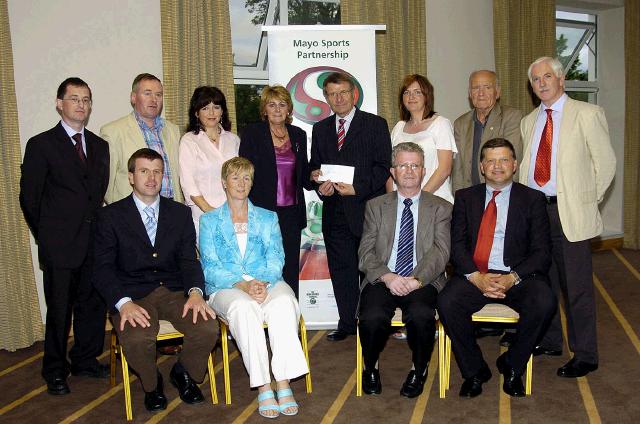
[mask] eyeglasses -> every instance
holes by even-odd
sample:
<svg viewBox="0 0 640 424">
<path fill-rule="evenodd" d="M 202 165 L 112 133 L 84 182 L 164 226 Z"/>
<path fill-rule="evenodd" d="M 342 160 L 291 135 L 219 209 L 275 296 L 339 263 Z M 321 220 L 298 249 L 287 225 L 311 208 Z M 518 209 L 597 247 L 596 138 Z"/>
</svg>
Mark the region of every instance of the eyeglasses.
<svg viewBox="0 0 640 424">
<path fill-rule="evenodd" d="M 415 97 L 421 97 L 425 94 L 420 90 L 417 89 L 412 91 L 410 90 L 406 90 L 401 94 L 406 97 L 414 96 Z"/>
<path fill-rule="evenodd" d="M 343 90 L 338 92 L 326 93 L 326 96 L 332 99 L 334 99 L 338 97 L 342 97 L 347 96 L 350 92 L 351 94 L 352 89 L 348 89 L 350 90 Z"/>
<path fill-rule="evenodd" d="M 394 167 L 403 171 L 407 171 L 408 169 L 412 169 L 410 170 L 415 171 L 423 167 L 423 165 L 412 163 L 402 163 L 404 164 L 397 165 Z"/>
<path fill-rule="evenodd" d="M 70 101 L 74 103 L 75 105 L 79 105 L 81 104 L 85 106 L 91 106 L 92 102 L 92 101 L 89 97 L 80 98 L 76 96 L 72 96 L 72 97 L 61 99 L 64 101 Z"/>
</svg>

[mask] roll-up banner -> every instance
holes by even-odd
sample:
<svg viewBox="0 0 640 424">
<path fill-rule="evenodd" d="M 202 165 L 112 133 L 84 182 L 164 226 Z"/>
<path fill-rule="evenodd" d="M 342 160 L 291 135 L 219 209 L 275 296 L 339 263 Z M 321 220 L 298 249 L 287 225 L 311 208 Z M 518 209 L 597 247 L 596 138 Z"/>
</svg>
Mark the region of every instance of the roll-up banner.
<svg viewBox="0 0 640 424">
<path fill-rule="evenodd" d="M 385 30 L 385 25 L 291 25 L 287 26 L 262 26 L 263 31 L 268 31 L 268 65 L 270 85 L 278 84 L 288 88 L 293 102 L 293 124 L 306 131 L 308 138 L 307 148 L 310 155 L 312 125 L 330 116 L 332 112 L 323 95 L 322 89 L 323 81 L 330 73 L 338 71 L 350 74 L 354 78 L 356 107 L 371 113 L 377 113 L 375 30 Z M 300 271 L 299 302 L 307 327 L 311 329 L 335 329 L 338 321 L 338 313 L 331 282 L 322 232 L 322 203 L 315 192 L 305 192 L 307 211 L 307 227 L 303 230 L 300 254 Z"/>
</svg>

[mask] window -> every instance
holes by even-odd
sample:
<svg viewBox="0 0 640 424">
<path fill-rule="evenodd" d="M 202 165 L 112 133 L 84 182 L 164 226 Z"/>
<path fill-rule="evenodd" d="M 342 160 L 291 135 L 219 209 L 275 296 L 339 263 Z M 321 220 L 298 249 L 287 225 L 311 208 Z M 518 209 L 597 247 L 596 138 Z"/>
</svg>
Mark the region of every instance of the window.
<svg viewBox="0 0 640 424">
<path fill-rule="evenodd" d="M 564 66 L 565 78 L 565 90 L 569 96 L 575 99 L 597 104 L 597 94 L 599 89 L 597 79 L 597 17 L 593 14 L 572 12 L 556 10 L 556 54 Z"/>
<path fill-rule="evenodd" d="M 263 87 L 268 84 L 268 58 L 266 34 L 260 29 L 264 25 L 289 25 L 340 24 L 340 0 L 229 0 L 232 38 L 232 44 L 236 101 L 236 119 L 239 133 L 248 123 L 254 122 L 260 119 L 258 114 L 259 96 Z"/>
</svg>

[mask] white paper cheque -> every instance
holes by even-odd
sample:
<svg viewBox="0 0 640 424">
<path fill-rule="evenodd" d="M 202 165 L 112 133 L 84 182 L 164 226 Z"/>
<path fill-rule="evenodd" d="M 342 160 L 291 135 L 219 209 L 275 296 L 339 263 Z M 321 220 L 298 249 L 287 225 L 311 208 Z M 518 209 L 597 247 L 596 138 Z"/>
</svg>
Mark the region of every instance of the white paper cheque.
<svg viewBox="0 0 640 424">
<path fill-rule="evenodd" d="M 325 181 L 330 180 L 333 182 L 339 182 L 351 185 L 353 184 L 354 172 L 355 167 L 351 166 L 338 165 L 322 164 L 321 167 L 322 175 L 319 176 L 318 181 Z"/>
</svg>

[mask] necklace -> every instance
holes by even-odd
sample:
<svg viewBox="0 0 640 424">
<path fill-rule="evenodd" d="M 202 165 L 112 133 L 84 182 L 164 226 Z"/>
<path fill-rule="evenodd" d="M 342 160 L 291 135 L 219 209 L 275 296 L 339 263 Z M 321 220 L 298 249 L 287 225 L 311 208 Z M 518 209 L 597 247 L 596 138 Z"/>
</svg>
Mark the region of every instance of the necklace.
<svg viewBox="0 0 640 424">
<path fill-rule="evenodd" d="M 273 136 L 279 141 L 279 144 L 283 144 L 285 142 L 288 135 L 286 128 L 287 127 L 283 128 L 283 134 L 281 135 L 276 132 L 274 128 L 270 126 L 270 131 Z"/>
<path fill-rule="evenodd" d="M 219 137 L 221 133 L 221 130 L 219 126 L 217 129 L 217 137 L 212 137 L 209 133 L 205 131 L 205 133 L 209 139 L 209 140 L 215 144 L 219 141 Z"/>
</svg>

